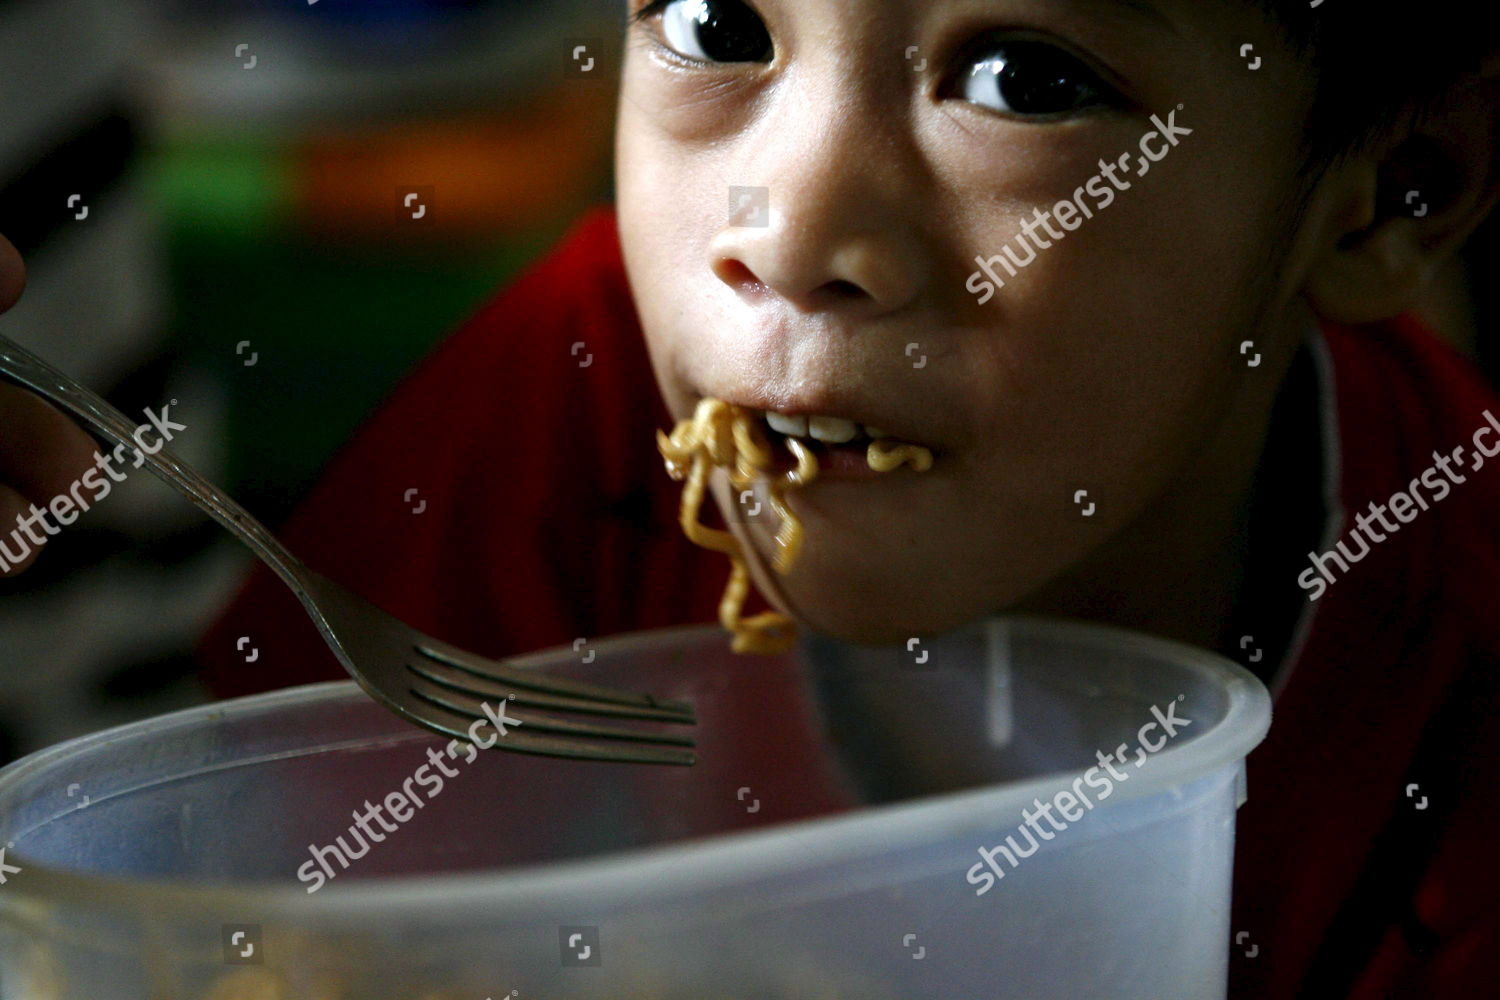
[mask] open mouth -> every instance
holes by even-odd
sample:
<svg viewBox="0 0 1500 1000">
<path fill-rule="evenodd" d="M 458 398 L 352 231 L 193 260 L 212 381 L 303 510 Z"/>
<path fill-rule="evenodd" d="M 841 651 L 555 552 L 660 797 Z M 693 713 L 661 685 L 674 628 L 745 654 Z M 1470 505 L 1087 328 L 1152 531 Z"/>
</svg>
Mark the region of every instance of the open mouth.
<svg viewBox="0 0 1500 1000">
<path fill-rule="evenodd" d="M 773 468 L 779 473 L 796 468 L 797 460 L 786 441 L 794 437 L 818 459 L 820 472 L 834 478 L 859 478 L 885 476 L 897 471 L 911 472 L 914 466 L 898 461 L 894 463 L 881 457 L 906 444 L 885 430 L 840 417 L 811 414 L 791 415 L 775 411 L 749 409 L 749 413 L 758 421 L 761 431 L 772 446 Z M 930 449 L 922 448 L 928 458 L 921 471 L 931 464 L 934 456 Z"/>
<path fill-rule="evenodd" d="M 789 573 L 802 547 L 803 521 L 790 504 L 788 495 L 816 485 L 825 474 L 833 478 L 886 476 L 907 465 L 920 473 L 932 468 L 933 455 L 925 446 L 894 440 L 878 428 L 863 427 L 848 418 L 789 414 L 738 405 L 716 397 L 700 397 L 692 416 L 677 421 L 671 433 L 656 431 L 657 446 L 671 478 L 684 482 L 680 512 L 682 528 L 691 542 L 729 555 L 733 567 L 720 605 L 720 620 L 735 636 L 734 651 L 784 651 L 795 631 L 783 613 L 772 611 L 746 619 L 741 613 L 749 581 L 743 545 L 731 532 L 706 527 L 699 522 L 706 476 L 711 469 L 726 470 L 741 503 L 755 491 L 744 488 L 755 483 L 780 521 L 775 531 L 775 570 Z"/>
</svg>

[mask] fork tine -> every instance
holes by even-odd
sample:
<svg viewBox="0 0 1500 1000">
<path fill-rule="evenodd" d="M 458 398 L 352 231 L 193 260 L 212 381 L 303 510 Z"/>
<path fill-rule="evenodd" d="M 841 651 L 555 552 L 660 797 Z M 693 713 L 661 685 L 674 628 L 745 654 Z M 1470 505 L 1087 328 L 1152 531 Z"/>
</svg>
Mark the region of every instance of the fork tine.
<svg viewBox="0 0 1500 1000">
<path fill-rule="evenodd" d="M 554 733 L 564 735 L 692 747 L 696 744 L 691 737 L 677 734 L 660 734 L 641 729 L 576 722 L 524 711 L 510 711 L 508 706 L 505 714 L 507 718 L 514 718 L 529 731 Z M 413 686 L 410 693 L 424 700 L 471 719 L 487 718 L 480 707 L 478 698 L 466 698 L 455 691 L 425 689 Z"/>
<path fill-rule="evenodd" d="M 592 739 L 571 739 L 533 735 L 520 728 L 509 730 L 491 749 L 545 756 L 619 763 L 668 764 L 688 766 L 696 763 L 697 755 L 689 750 L 665 747 L 613 743 Z M 466 742 L 470 740 L 467 730 L 470 720 L 458 713 L 425 699 L 420 715 L 408 708 L 407 717 L 431 731 Z M 443 721 L 441 715 L 451 715 L 464 720 L 450 725 Z"/>
<path fill-rule="evenodd" d="M 692 706 L 684 702 L 661 699 L 649 694 L 627 692 L 572 679 L 556 677 L 505 665 L 430 639 L 415 645 L 417 651 L 437 661 L 486 679 L 550 694 L 569 696 L 615 704 L 662 709 L 691 717 Z"/>
<path fill-rule="evenodd" d="M 434 683 L 472 697 L 489 698 L 510 698 L 513 705 L 556 711 L 573 712 L 603 716 L 689 724 L 695 724 L 696 719 L 690 709 L 686 714 L 671 709 L 639 707 L 531 692 L 506 683 L 479 676 L 437 661 L 428 660 L 419 663 L 407 662 L 407 669 Z"/>
</svg>

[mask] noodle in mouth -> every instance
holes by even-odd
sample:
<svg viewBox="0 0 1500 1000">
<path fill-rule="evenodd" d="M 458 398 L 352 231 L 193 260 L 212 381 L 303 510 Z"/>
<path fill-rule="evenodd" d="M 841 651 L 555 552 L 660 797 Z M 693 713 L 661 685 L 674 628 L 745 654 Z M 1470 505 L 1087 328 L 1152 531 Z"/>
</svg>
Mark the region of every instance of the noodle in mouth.
<svg viewBox="0 0 1500 1000">
<path fill-rule="evenodd" d="M 657 430 L 657 444 L 671 478 L 685 482 L 680 510 L 680 523 L 686 537 L 695 544 L 728 555 L 732 571 L 719 605 L 719 621 L 732 635 L 731 649 L 737 653 L 777 654 L 792 648 L 796 639 L 796 625 L 788 616 L 772 610 L 747 618 L 740 615 L 751 584 L 741 545 L 732 533 L 707 527 L 698 520 L 709 470 L 724 467 L 736 492 L 748 487 L 772 466 L 771 451 L 750 411 L 721 400 L 706 398 L 699 402 L 692 417 L 677 423 L 670 436 Z M 776 536 L 775 569 L 783 575 L 791 570 L 803 545 L 803 525 L 783 502 L 787 491 L 813 483 L 819 472 L 818 458 L 801 440 L 790 436 L 785 441 L 798 466 L 768 482 L 769 503 L 780 520 Z M 932 467 L 932 455 L 925 447 L 883 439 L 870 442 L 865 459 L 871 468 L 884 473 L 908 463 L 919 473 Z"/>
</svg>

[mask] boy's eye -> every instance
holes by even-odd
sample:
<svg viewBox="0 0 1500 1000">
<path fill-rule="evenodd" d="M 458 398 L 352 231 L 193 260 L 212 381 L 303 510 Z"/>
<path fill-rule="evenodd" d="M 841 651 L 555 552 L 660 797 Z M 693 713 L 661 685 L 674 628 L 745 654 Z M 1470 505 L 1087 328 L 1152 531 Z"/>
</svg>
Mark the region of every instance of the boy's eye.
<svg viewBox="0 0 1500 1000">
<path fill-rule="evenodd" d="M 968 69 L 959 79 L 957 87 L 960 98 L 1005 114 L 1031 116 L 1060 115 L 1090 107 L 1108 103 L 1110 89 L 1078 59 L 1052 45 L 1035 41 L 1011 40 L 987 46 L 964 64 Z"/>
<path fill-rule="evenodd" d="M 640 13 L 640 19 L 660 13 L 661 29 L 667 45 L 679 55 L 695 61 L 716 63 L 759 62 L 769 61 L 773 50 L 772 41 L 764 23 L 753 9 L 740 0 L 657 0 Z"/>
</svg>

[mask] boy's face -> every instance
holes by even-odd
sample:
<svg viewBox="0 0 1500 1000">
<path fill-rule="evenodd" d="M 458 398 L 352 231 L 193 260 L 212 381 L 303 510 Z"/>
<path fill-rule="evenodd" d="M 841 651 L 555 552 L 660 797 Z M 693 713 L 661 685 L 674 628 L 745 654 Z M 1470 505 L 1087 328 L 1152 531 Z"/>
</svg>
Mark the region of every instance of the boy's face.
<svg viewBox="0 0 1500 1000">
<path fill-rule="evenodd" d="M 762 410 L 846 416 L 934 450 L 932 469 L 818 482 L 788 498 L 807 530 L 798 566 L 784 578 L 771 571 L 773 519 L 750 518 L 719 476 L 713 489 L 723 514 L 749 550 L 757 584 L 783 609 L 822 630 L 865 641 L 891 641 L 952 626 L 1021 601 L 1109 550 L 1171 553 L 1170 531 L 1191 525 L 1157 523 L 1160 511 L 1240 488 L 1278 377 L 1306 320 L 1284 265 L 1296 242 L 1286 214 L 1310 84 L 1267 22 L 1238 4 L 1177 0 L 759 0 L 677 0 L 655 3 L 628 43 L 617 153 L 619 222 L 627 266 L 660 387 L 675 417 L 686 418 L 703 395 Z M 765 188 L 769 216 L 731 218 L 731 187 Z M 1008 245 L 1022 265 L 1012 275 L 998 257 Z M 1172 576 L 1172 566 L 1141 565 L 1145 575 Z"/>
</svg>

